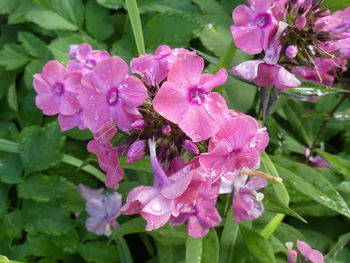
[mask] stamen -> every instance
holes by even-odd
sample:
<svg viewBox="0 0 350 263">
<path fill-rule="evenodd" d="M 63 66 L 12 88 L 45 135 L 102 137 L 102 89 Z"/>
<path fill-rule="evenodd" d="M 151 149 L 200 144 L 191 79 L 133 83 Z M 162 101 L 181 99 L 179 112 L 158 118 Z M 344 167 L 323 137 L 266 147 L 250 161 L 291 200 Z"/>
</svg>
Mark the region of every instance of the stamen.
<svg viewBox="0 0 350 263">
<path fill-rule="evenodd" d="M 244 169 L 243 168 L 242 173 L 247 175 L 250 176 L 255 176 L 266 179 L 279 183 L 282 183 L 283 179 L 281 178 L 275 177 L 266 173 L 259 171 L 254 171 L 246 169 Z"/>
</svg>

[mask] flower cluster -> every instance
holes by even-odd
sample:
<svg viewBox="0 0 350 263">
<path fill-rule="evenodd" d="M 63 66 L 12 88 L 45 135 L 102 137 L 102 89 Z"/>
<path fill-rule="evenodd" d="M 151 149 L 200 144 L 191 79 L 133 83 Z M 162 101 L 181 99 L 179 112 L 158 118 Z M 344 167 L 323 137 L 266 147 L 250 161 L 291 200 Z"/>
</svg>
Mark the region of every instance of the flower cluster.
<svg viewBox="0 0 350 263">
<path fill-rule="evenodd" d="M 350 58 L 350 8 L 332 14 L 328 9 L 319 9 L 323 0 L 247 0 L 249 6 L 241 5 L 234 9 L 232 15 L 234 23 L 231 30 L 235 44 L 246 53 L 257 55 L 258 59 L 244 62 L 234 68 L 233 73 L 245 79 L 252 81 L 258 86 L 267 87 L 273 86 L 280 90 L 299 86 L 300 82 L 294 74 L 298 75 L 303 79 L 321 83 L 325 85 L 333 85 L 335 77 L 346 70 L 346 60 Z"/>
<path fill-rule="evenodd" d="M 295 250 L 293 250 L 293 243 L 289 242 L 285 243 L 288 249 L 288 263 L 304 262 L 306 260 L 305 262 L 317 263 L 324 263 L 324 259 L 322 253 L 317 250 L 311 248 L 311 246 L 305 242 L 298 240 L 297 239 L 296 245 L 298 250 L 300 254 Z"/>
<path fill-rule="evenodd" d="M 76 46 L 71 46 L 69 54 L 71 59 L 65 67 L 56 61 L 50 61 L 44 67 L 42 73 L 34 75 L 34 87 L 37 92 L 36 105 L 47 115 L 58 115 L 60 126 L 63 131 L 75 127 L 91 129 L 95 138 L 88 143 L 88 150 L 97 155 L 100 168 L 106 172 L 106 186 L 116 189 L 123 176 L 118 156 L 125 155 L 127 163 L 134 163 L 149 153 L 154 173 L 153 186 L 139 186 L 131 190 L 121 211 L 125 215 L 140 214 L 147 222 L 147 230 L 156 229 L 169 222 L 175 225 L 187 222 L 189 235 L 196 237 L 203 237 L 210 228 L 218 225 L 222 221 L 216 206 L 219 194 L 232 194 L 234 218 L 236 222 L 255 219 L 261 215 L 264 209 L 262 204 L 263 194 L 256 192 L 267 185 L 266 179 L 254 176 L 264 174 L 253 172 L 259 167 L 260 155 L 265 149 L 269 141 L 266 128 L 261 128 L 252 117 L 228 108 L 223 97 L 212 89 L 226 83 L 227 71 L 221 68 L 216 74 L 203 74 L 204 60 L 194 52 L 179 48 L 173 49 L 164 45 L 159 47 L 154 54 L 148 54 L 132 59 L 130 66 L 119 57 L 111 56 L 105 51 L 93 50 L 87 43 Z M 92 208 L 102 203 L 104 207 L 113 201 L 102 201 L 113 198 L 121 201 L 117 195 L 91 199 L 86 196 L 91 212 L 88 227 L 97 233 L 104 233 L 115 226 L 109 221 L 97 226 L 98 215 L 92 214 L 98 211 L 118 211 L 116 203 L 114 208 Z M 113 145 L 113 139 L 117 133 L 122 133 L 127 137 L 123 145 Z M 117 213 L 107 217 L 114 219 Z"/>
</svg>

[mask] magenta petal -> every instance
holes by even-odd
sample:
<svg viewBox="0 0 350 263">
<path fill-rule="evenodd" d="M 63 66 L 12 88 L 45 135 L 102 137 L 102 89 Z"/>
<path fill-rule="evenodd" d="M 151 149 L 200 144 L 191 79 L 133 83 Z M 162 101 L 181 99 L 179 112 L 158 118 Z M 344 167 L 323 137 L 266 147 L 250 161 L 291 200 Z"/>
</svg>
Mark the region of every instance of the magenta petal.
<svg viewBox="0 0 350 263">
<path fill-rule="evenodd" d="M 81 73 L 77 72 L 71 72 L 69 73 L 68 73 L 65 80 L 64 79 L 65 90 L 74 93 L 79 93 L 82 87 L 81 84 L 81 80 L 82 76 Z"/>
<path fill-rule="evenodd" d="M 130 215 L 138 213 L 140 213 L 144 205 L 148 203 L 151 200 L 157 195 L 159 194 L 159 189 L 149 186 L 138 186 L 130 191 L 128 195 L 126 200 L 126 204 L 121 208 L 122 213 L 126 215 Z"/>
<path fill-rule="evenodd" d="M 240 76 L 245 79 L 248 80 L 254 80 L 258 75 L 258 73 L 259 65 L 264 62 L 256 60 L 251 60 L 253 61 L 248 61 L 244 62 L 233 68 L 233 73 Z"/>
<path fill-rule="evenodd" d="M 81 108 L 81 107 L 77 99 L 76 95 L 71 93 L 67 91 L 62 96 L 61 94 L 60 107 L 60 113 L 64 115 L 72 115 L 79 111 Z"/>
<path fill-rule="evenodd" d="M 248 7 L 245 5 L 239 5 L 234 9 L 232 13 L 232 17 L 234 21 L 234 25 L 237 26 L 242 26 L 246 25 L 250 23 L 254 20 L 255 15 L 253 11 Z"/>
<path fill-rule="evenodd" d="M 33 79 L 34 77 L 33 84 L 34 88 L 36 92 L 40 94 L 43 93 L 51 93 L 52 91 L 52 89 L 50 85 L 43 79 L 41 74 L 34 74 Z"/>
<path fill-rule="evenodd" d="M 324 263 L 324 259 L 322 253 L 316 250 L 312 250 L 312 251 L 309 256 L 309 260 L 313 263 Z"/>
<path fill-rule="evenodd" d="M 295 77 L 295 75 L 286 70 L 284 67 L 278 66 L 280 70 L 276 71 L 275 76 L 274 83 L 277 89 L 284 90 L 284 89 L 293 88 L 298 86 L 301 84 L 299 80 Z"/>
<path fill-rule="evenodd" d="M 231 30 L 234 40 L 235 44 L 241 49 L 247 53 L 252 54 L 257 54 L 261 52 L 263 48 L 261 41 L 262 35 L 261 29 L 255 26 L 231 26 Z"/>
<path fill-rule="evenodd" d="M 209 228 L 204 226 L 200 223 L 198 218 L 195 216 L 191 216 L 193 215 L 189 216 L 187 226 L 187 232 L 189 236 L 196 238 L 200 238 L 204 236 L 208 233 L 209 229 Z"/>
<path fill-rule="evenodd" d="M 42 110 L 45 115 L 54 115 L 59 113 L 60 111 L 60 100 L 61 100 L 60 96 L 50 93 L 41 93 L 43 94 L 38 94 L 35 99 L 36 105 L 38 108 Z"/>
<path fill-rule="evenodd" d="M 226 70 L 222 68 L 215 74 L 214 75 L 210 74 L 202 75 L 201 82 L 201 87 L 203 88 L 208 92 L 212 90 L 214 88 L 222 85 L 226 82 L 227 78 L 227 72 Z"/>
<path fill-rule="evenodd" d="M 43 68 L 42 73 L 42 77 L 52 86 L 58 82 L 63 82 L 66 76 L 67 72 L 67 71 L 63 65 L 56 61 L 49 61 Z"/>
<path fill-rule="evenodd" d="M 78 112 L 72 115 L 65 115 L 59 114 L 58 119 L 60 127 L 62 131 L 66 131 L 78 126 L 81 130 L 83 125 L 81 119 L 81 111 Z"/>
<path fill-rule="evenodd" d="M 186 171 L 186 174 L 184 175 L 169 186 L 164 188 L 161 190 L 161 194 L 165 197 L 169 199 L 174 199 L 178 197 L 182 194 L 184 193 L 191 181 L 192 175 L 189 170 L 188 167 L 186 167 L 182 169 Z M 177 173 L 181 173 L 181 169 L 180 171 Z M 172 177 L 168 178 L 171 179 L 171 178 Z"/>
<path fill-rule="evenodd" d="M 92 47 L 89 44 L 85 43 L 78 46 L 77 53 L 76 57 L 78 61 L 83 61 L 85 62 L 88 58 L 92 51 Z"/>
<path fill-rule="evenodd" d="M 312 249 L 310 245 L 305 242 L 299 240 L 298 239 L 296 244 L 298 249 L 301 253 L 302 254 L 306 257 L 311 253 Z"/>
<path fill-rule="evenodd" d="M 137 107 L 141 105 L 145 100 L 147 96 L 147 90 L 139 79 L 133 76 L 131 76 L 126 80 L 125 84 L 121 85 L 120 89 L 118 90 L 119 92 L 119 97 L 126 103 L 131 106 Z"/>
<path fill-rule="evenodd" d="M 239 222 L 249 220 L 253 220 L 259 217 L 260 217 L 264 210 L 263 206 L 261 202 L 257 201 L 255 197 L 249 194 L 244 194 L 236 193 L 234 194 L 233 195 L 233 204 L 234 220 L 235 222 Z"/>
<path fill-rule="evenodd" d="M 198 56 L 186 56 L 186 60 L 178 60 L 174 65 L 169 72 L 168 77 L 168 81 L 175 83 L 181 83 L 189 86 L 187 88 L 194 85 L 198 85 L 200 81 L 200 77 L 202 72 L 204 68 L 204 59 Z"/>
</svg>

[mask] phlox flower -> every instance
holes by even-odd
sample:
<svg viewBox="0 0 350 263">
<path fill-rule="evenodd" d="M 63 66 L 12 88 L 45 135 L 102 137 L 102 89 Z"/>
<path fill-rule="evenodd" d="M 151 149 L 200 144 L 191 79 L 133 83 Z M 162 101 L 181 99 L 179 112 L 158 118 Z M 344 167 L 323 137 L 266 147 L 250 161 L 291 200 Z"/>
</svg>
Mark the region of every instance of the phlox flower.
<svg viewBox="0 0 350 263">
<path fill-rule="evenodd" d="M 260 128 L 256 120 L 248 115 L 241 115 L 229 118 L 217 133 L 209 141 L 208 153 L 203 153 L 199 156 L 199 160 L 202 166 L 208 169 L 212 169 L 226 173 L 230 173 L 232 176 L 240 173 L 243 168 L 251 169 L 255 169 L 259 166 L 260 154 L 265 150 L 269 140 L 266 128 Z"/>
<path fill-rule="evenodd" d="M 306 259 L 312 263 L 324 263 L 324 259 L 322 253 L 319 251 L 311 248 L 311 246 L 305 242 L 299 240 L 298 239 L 296 243 L 298 251 L 293 250 L 293 245 L 291 242 L 287 242 L 286 245 L 288 249 L 288 263 L 295 263 L 299 262 L 298 259 L 299 257 Z M 298 252 L 299 252 L 302 256 L 299 256 Z"/>
<path fill-rule="evenodd" d="M 84 91 L 79 94 L 78 98 L 83 108 L 83 117 L 85 125 L 90 129 L 95 132 L 109 122 L 115 122 L 119 129 L 126 131 L 132 129 L 131 124 L 142 117 L 136 108 L 143 103 L 147 96 L 147 90 L 139 79 L 133 76 L 128 75 L 128 66 L 123 60 L 118 57 L 112 57 L 101 61 L 96 65 L 92 72 L 85 74 L 82 79 L 82 83 L 84 87 Z"/>
<path fill-rule="evenodd" d="M 234 25 L 230 27 L 235 44 L 242 50 L 250 54 L 257 54 L 266 49 L 277 31 L 278 23 L 272 12 L 272 8 L 273 0 L 251 0 L 247 2 L 251 5 L 250 6 L 240 5 L 233 10 L 232 17 L 234 21 Z"/>
<path fill-rule="evenodd" d="M 147 222 L 146 230 L 150 231 L 158 228 L 167 223 L 171 216 L 174 207 L 175 199 L 184 193 L 191 181 L 192 175 L 189 171 L 191 166 L 186 166 L 172 175 L 168 177 L 160 165 L 156 153 L 156 145 L 154 141 L 150 140 L 149 143 L 151 162 L 154 172 L 154 182 L 153 186 L 139 186 L 130 191 L 127 198 L 126 203 L 122 208 L 122 213 L 128 215 L 140 213 L 141 215 Z"/>
<path fill-rule="evenodd" d="M 81 130 L 86 128 L 84 121 L 81 114 L 82 110 L 79 110 L 79 111 L 71 115 L 67 115 L 59 114 L 58 119 L 59 124 L 62 131 L 66 131 L 71 129 L 75 127 L 79 127 Z"/>
<path fill-rule="evenodd" d="M 85 43 L 84 44 L 76 45 L 72 45 L 70 46 L 69 55 L 72 60 L 68 61 L 67 68 L 70 71 L 76 71 L 80 72 L 84 74 L 93 70 L 97 63 L 104 59 L 105 59 L 109 58 L 109 54 L 107 51 L 101 50 L 92 50 L 92 48 L 89 44 Z"/>
<path fill-rule="evenodd" d="M 107 125 L 98 132 L 94 134 L 94 139 L 89 142 L 87 146 L 88 151 L 97 155 L 99 163 L 101 169 L 106 172 L 106 186 L 112 188 L 117 188 L 119 182 L 123 177 L 123 172 L 120 166 L 119 167 L 118 149 L 110 144 L 110 141 L 116 133 L 118 131 L 111 125 Z"/>
<path fill-rule="evenodd" d="M 81 109 L 79 102 L 76 97 L 81 88 L 81 74 L 77 72 L 70 72 L 62 65 L 56 61 L 49 61 L 43 68 L 42 73 L 38 74 L 34 74 L 33 86 L 37 93 L 35 100 L 37 107 L 42 110 L 44 114 L 49 115 L 63 114 L 64 115 L 73 115 Z"/>
<path fill-rule="evenodd" d="M 207 74 L 201 75 L 204 68 L 204 63 L 203 59 L 197 56 L 187 56 L 185 59 L 177 61 L 170 70 L 168 76 L 167 81 L 162 85 L 153 101 L 153 107 L 155 111 L 168 120 L 179 125 L 182 131 L 191 138 L 193 142 L 198 142 L 206 139 L 213 135 L 219 130 L 220 126 L 223 122 L 228 110 L 224 98 L 218 93 L 210 91 L 214 88 L 223 84 L 227 78 L 227 72 L 223 69 L 219 70 L 215 75 Z"/>
<path fill-rule="evenodd" d="M 120 211 L 122 198 L 121 194 L 114 192 L 110 194 L 102 194 L 103 190 L 102 188 L 95 190 L 81 184 L 78 186 L 78 190 L 86 200 L 86 210 L 89 216 L 86 221 L 85 225 L 88 231 L 96 233 L 98 235 L 103 235 L 110 236 L 114 228 L 118 227 L 118 223 L 116 222 L 116 218 L 120 215 Z"/>
<path fill-rule="evenodd" d="M 190 55 L 195 55 L 195 52 L 191 51 L 181 48 L 172 49 L 166 45 L 162 45 L 157 48 L 154 54 L 145 54 L 131 60 L 130 65 L 132 72 L 140 75 L 144 77 L 146 83 L 151 86 L 155 86 L 160 84 L 166 77 L 170 68 L 178 59 L 182 59 L 183 56 Z"/>
</svg>

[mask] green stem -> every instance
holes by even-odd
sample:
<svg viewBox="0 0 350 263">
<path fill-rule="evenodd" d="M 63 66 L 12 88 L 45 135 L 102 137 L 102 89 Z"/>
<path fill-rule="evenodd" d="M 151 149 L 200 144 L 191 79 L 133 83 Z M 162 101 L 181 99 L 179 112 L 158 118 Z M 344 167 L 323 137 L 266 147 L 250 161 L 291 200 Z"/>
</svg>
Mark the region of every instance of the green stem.
<svg viewBox="0 0 350 263">
<path fill-rule="evenodd" d="M 99 170 L 93 166 L 88 164 L 84 166 L 84 162 L 70 155 L 64 154 L 63 155 L 61 162 L 62 160 L 62 162 L 79 168 L 86 172 L 91 174 L 104 183 L 105 179 L 105 175 Z M 0 138 L 0 151 L 2 151 L 11 153 L 15 153 L 19 154 L 20 153 L 19 144 L 5 139 Z"/>
<path fill-rule="evenodd" d="M 277 214 L 264 228 L 260 233 L 260 235 L 266 239 L 268 239 L 273 233 L 277 228 L 284 218 L 286 216 L 283 214 Z"/>
<path fill-rule="evenodd" d="M 136 0 L 126 0 L 125 2 L 128 13 L 131 23 L 136 43 L 137 48 L 139 55 L 144 54 L 145 52 L 145 47 L 143 35 L 142 30 L 142 26 L 140 18 L 139 11 Z"/>
</svg>

